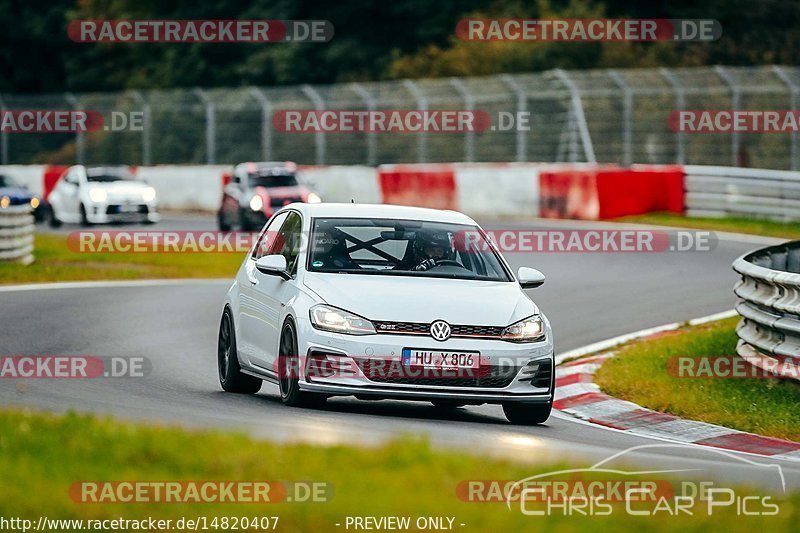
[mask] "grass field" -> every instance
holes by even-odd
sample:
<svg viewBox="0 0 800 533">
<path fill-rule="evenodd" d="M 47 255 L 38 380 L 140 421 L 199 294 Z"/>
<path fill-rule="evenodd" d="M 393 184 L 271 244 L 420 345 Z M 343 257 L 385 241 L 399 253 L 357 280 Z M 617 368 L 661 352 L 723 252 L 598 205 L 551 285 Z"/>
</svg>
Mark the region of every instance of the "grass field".
<svg viewBox="0 0 800 533">
<path fill-rule="evenodd" d="M 0 262 L 0 283 L 9 284 L 62 281 L 151 279 L 158 278 L 233 278 L 244 257 L 245 252 L 195 253 L 133 253 L 79 252 L 69 249 L 65 235 L 36 234 L 34 248 L 35 262 L 28 266 Z"/>
<path fill-rule="evenodd" d="M 630 530 L 665 531 L 748 530 L 791 531 L 796 527 L 796 510 L 800 505 L 800 494 L 779 500 L 781 511 L 777 516 L 736 517 L 734 506 L 714 512 L 712 516 L 698 510 L 694 516 L 629 517 L 619 508 L 610 516 L 597 517 L 571 516 L 525 516 L 515 506 L 510 510 L 502 503 L 468 503 L 455 495 L 460 480 L 513 480 L 565 467 L 561 464 L 531 466 L 481 458 L 450 449 L 434 449 L 424 441 L 405 439 L 375 449 L 350 446 L 318 447 L 307 445 L 282 445 L 250 439 L 246 436 L 124 424 L 72 414 L 61 416 L 0 411 L 0 469 L 3 481 L 0 485 L 0 516 L 27 518 L 36 522 L 39 516 L 62 519 L 158 518 L 175 520 L 187 517 L 279 517 L 278 531 L 345 531 L 346 516 L 452 516 L 455 531 L 499 531 L 538 530 L 565 531 Z M 83 503 L 69 496 L 70 487 L 78 481 L 213 480 L 298 480 L 327 482 L 331 501 L 314 503 L 221 504 L 131 503 Z"/>
<path fill-rule="evenodd" d="M 704 229 L 715 231 L 733 232 L 788 239 L 800 239 L 800 222 L 783 222 L 750 218 L 739 218 L 733 217 L 721 218 L 688 217 L 670 213 L 650 213 L 650 214 L 622 217 L 613 221 L 691 228 Z"/>
<path fill-rule="evenodd" d="M 604 363 L 595 375 L 595 381 L 606 393 L 652 409 L 749 432 L 800 441 L 800 384 L 770 379 L 744 378 L 717 379 L 677 378 L 667 371 L 667 363 L 676 356 L 734 356 L 737 338 L 734 330 L 738 317 L 706 325 L 686 328 L 677 333 L 650 340 L 637 341 L 619 349 L 617 356 Z"/>
</svg>

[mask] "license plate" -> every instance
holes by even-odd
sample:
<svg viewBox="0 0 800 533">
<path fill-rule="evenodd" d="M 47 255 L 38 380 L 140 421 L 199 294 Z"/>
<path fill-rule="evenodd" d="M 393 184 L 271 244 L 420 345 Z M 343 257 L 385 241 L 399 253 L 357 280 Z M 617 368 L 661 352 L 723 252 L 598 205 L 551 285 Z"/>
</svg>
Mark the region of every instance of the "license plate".
<svg viewBox="0 0 800 533">
<path fill-rule="evenodd" d="M 138 205 L 121 205 L 119 209 L 120 213 L 131 213 L 138 212 L 138 208 L 139 209 Z"/>
<path fill-rule="evenodd" d="M 480 367 L 480 352 L 423 350 L 406 348 L 403 351 L 403 364 L 406 366 L 412 366 L 432 368 L 455 369 L 476 369 Z"/>
</svg>

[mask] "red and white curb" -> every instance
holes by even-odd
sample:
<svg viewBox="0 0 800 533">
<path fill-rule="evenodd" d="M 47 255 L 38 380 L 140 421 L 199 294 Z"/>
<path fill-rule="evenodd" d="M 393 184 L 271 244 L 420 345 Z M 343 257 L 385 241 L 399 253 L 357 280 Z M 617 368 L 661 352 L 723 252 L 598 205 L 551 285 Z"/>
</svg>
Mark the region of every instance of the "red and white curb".
<svg viewBox="0 0 800 533">
<path fill-rule="evenodd" d="M 604 362 L 614 356 L 613 352 L 559 364 L 556 370 L 556 388 L 554 408 L 588 422 L 639 436 L 741 452 L 800 462 L 800 443 L 738 431 L 712 424 L 682 419 L 676 416 L 647 409 L 631 402 L 618 399 L 601 392 L 599 386 L 593 382 L 593 375 Z M 604 341 L 603 345 L 615 345 L 633 338 L 649 338 L 677 328 L 678 324 L 670 325 L 624 336 L 624 341 L 615 339 Z M 711 321 L 709 316 L 689 323 L 701 323 Z M 715 320 L 732 314 L 728 312 L 714 316 Z M 586 352 L 585 348 L 575 352 Z"/>
</svg>

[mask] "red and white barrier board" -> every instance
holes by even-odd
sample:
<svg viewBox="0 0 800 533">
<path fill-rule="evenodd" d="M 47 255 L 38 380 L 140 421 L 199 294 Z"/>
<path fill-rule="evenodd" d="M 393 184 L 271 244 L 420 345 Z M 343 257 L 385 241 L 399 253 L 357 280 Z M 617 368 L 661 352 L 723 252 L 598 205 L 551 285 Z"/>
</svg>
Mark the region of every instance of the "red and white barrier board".
<svg viewBox="0 0 800 533">
<path fill-rule="evenodd" d="M 377 168 L 362 166 L 300 166 L 298 178 L 328 202 L 389 203 L 457 210 L 479 217 L 528 217 L 569 218 L 595 220 L 659 211 L 684 212 L 684 171 L 682 166 L 634 166 L 627 168 L 612 166 L 576 164 L 494 163 L 408 164 L 384 165 Z M 161 209 L 214 211 L 219 207 L 224 181 L 223 175 L 232 169 L 228 165 L 164 165 L 132 168 L 138 176 L 156 188 Z M 47 196 L 66 166 L 13 166 L 0 167 L 0 171 L 14 176 L 36 193 Z"/>
</svg>

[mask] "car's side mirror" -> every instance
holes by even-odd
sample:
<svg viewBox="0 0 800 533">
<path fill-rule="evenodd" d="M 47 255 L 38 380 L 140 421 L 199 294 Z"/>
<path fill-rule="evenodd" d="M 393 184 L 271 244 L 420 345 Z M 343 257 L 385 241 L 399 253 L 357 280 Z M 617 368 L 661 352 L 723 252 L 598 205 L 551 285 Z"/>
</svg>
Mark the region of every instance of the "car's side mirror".
<svg viewBox="0 0 800 533">
<path fill-rule="evenodd" d="M 286 270 L 287 264 L 284 255 L 274 254 L 260 257 L 256 262 L 255 266 L 258 271 L 264 274 L 280 276 L 284 279 L 290 279 L 291 277 Z"/>
<path fill-rule="evenodd" d="M 543 284 L 545 280 L 545 275 L 538 270 L 527 267 L 520 267 L 517 274 L 518 282 L 523 289 L 537 288 Z"/>
</svg>

